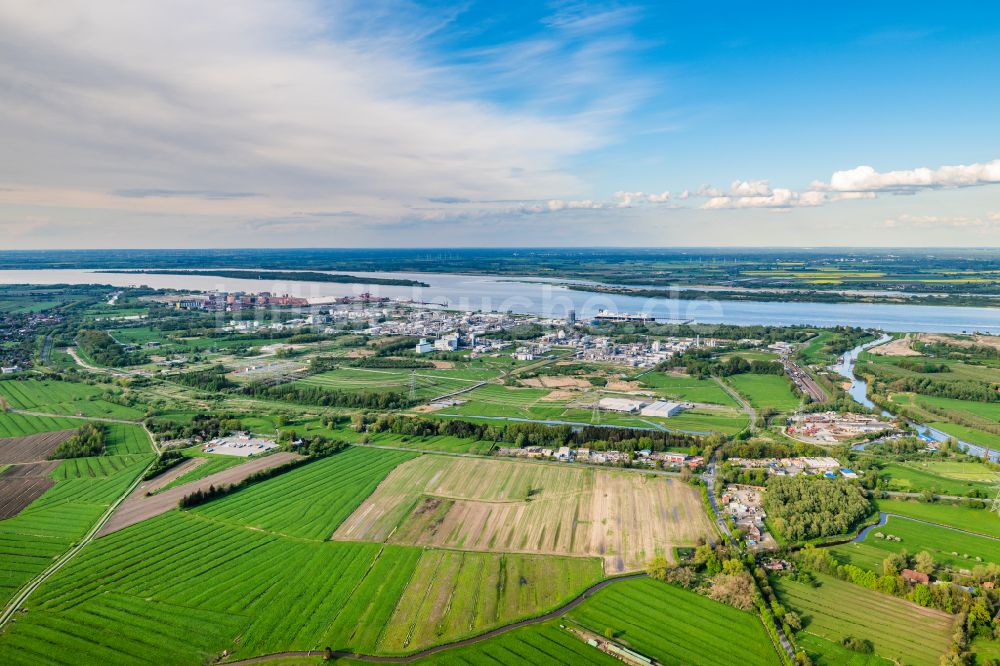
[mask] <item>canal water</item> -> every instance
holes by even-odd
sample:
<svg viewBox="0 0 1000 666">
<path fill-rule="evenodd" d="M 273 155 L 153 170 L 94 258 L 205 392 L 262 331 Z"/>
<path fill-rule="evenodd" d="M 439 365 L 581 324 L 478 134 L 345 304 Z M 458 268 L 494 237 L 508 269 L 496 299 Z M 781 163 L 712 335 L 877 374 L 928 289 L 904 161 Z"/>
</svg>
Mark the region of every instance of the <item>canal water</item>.
<svg viewBox="0 0 1000 666">
<path fill-rule="evenodd" d="M 854 400 L 871 409 L 878 408 L 867 396 L 868 385 L 864 379 L 855 376 L 854 368 L 859 354 L 867 349 L 890 340 L 891 336 L 883 335 L 879 339 L 856 347 L 847 352 L 842 356 L 837 364 L 829 367 L 852 382 L 848 392 Z M 955 439 L 962 450 L 979 457 L 986 457 L 995 462 L 1000 462 L 1000 451 L 989 449 L 973 443 L 956 438 L 938 429 L 908 419 L 908 424 L 915 429 L 917 433 L 930 438 L 937 442 L 944 442 L 950 439 Z M 885 416 L 895 416 L 884 409 L 880 412 Z M 856 450 L 864 445 L 855 445 Z"/>
</svg>

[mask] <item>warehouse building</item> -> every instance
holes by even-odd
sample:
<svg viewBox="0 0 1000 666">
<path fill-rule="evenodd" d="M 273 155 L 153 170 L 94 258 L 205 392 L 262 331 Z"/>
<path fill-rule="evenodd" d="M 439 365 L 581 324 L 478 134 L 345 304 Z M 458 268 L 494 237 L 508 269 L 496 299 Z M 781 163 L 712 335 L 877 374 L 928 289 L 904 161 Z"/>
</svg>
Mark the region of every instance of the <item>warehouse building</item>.
<svg viewBox="0 0 1000 666">
<path fill-rule="evenodd" d="M 641 408 L 641 415 L 645 416 L 667 418 L 678 415 L 684 410 L 684 406 L 678 402 L 660 401 L 656 401 Z"/>
</svg>

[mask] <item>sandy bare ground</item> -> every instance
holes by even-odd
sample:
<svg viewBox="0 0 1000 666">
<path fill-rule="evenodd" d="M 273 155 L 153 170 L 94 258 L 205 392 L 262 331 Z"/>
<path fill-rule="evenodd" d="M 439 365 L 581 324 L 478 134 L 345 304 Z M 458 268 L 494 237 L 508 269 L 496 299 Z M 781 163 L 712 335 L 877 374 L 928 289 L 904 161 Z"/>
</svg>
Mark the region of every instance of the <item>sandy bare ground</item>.
<svg viewBox="0 0 1000 666">
<path fill-rule="evenodd" d="M 453 369 L 455 366 L 454 362 L 450 361 L 438 360 L 430 360 L 436 369 Z"/>
<path fill-rule="evenodd" d="M 915 351 L 910 346 L 914 340 L 908 335 L 902 338 L 894 339 L 886 343 L 870 348 L 868 352 L 875 355 L 896 356 L 921 356 L 920 352 Z"/>
<path fill-rule="evenodd" d="M 931 344 L 936 343 L 941 343 L 959 346 L 982 346 L 991 347 L 995 349 L 1000 349 L 1000 336 L 981 335 L 979 334 L 967 336 L 953 337 L 939 334 L 925 333 L 917 334 L 917 339 L 923 342 Z"/>
<path fill-rule="evenodd" d="M 344 356 L 347 358 L 359 358 L 372 356 L 375 354 L 375 350 L 360 348 L 358 349 L 354 349 L 349 352 Z"/>
<path fill-rule="evenodd" d="M 521 380 L 525 385 L 537 388 L 550 388 L 554 389 L 567 388 L 591 388 L 590 381 L 576 377 L 554 376 L 542 376 Z"/>
<path fill-rule="evenodd" d="M 642 388 L 639 382 L 617 380 L 608 382 L 606 389 L 613 391 L 619 391 L 626 392 L 637 391 Z"/>
<path fill-rule="evenodd" d="M 574 399 L 580 396 L 579 394 L 572 391 L 559 389 L 552 391 L 546 395 L 540 398 L 541 401 L 546 402 L 561 402 Z"/>
<path fill-rule="evenodd" d="M 0 439 L 0 464 L 13 464 L 43 461 L 47 459 L 58 446 L 62 442 L 74 435 L 77 430 L 62 430 L 17 437 Z"/>
<path fill-rule="evenodd" d="M 432 404 L 425 404 L 413 408 L 412 411 L 418 413 L 429 413 L 437 411 L 444 408 L 444 404 L 440 404 L 436 405 Z"/>
<path fill-rule="evenodd" d="M 280 452 L 273 455 L 252 459 L 247 462 L 198 480 L 165 490 L 154 495 L 147 495 L 147 492 L 154 492 L 202 463 L 194 461 L 208 459 L 192 459 L 192 465 L 186 462 L 151 480 L 140 485 L 122 504 L 102 529 L 98 535 L 100 537 L 166 512 L 176 507 L 180 499 L 196 490 L 206 490 L 211 486 L 224 486 L 237 483 L 256 472 L 278 466 L 302 456 L 288 452 Z"/>
<path fill-rule="evenodd" d="M 429 456 L 398 466 L 369 498 L 338 529 L 333 539 L 375 541 L 479 551 L 530 553 L 602 557 L 607 574 L 639 570 L 655 555 L 671 558 L 673 546 L 694 545 L 699 537 L 710 535 L 711 526 L 695 489 L 678 481 L 650 475 L 519 462 L 437 458 Z"/>
</svg>

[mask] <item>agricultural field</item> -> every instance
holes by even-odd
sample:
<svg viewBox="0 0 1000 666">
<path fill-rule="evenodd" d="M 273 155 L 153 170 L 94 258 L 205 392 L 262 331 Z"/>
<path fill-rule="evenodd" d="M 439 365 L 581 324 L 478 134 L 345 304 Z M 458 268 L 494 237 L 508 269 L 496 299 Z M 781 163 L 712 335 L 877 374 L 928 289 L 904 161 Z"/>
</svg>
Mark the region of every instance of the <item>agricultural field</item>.
<svg viewBox="0 0 1000 666">
<path fill-rule="evenodd" d="M 309 503 L 323 505 L 321 524 L 335 525 L 341 508 L 358 504 L 366 492 L 358 485 L 374 486 L 372 462 L 386 463 L 412 457 L 407 453 L 354 449 L 276 477 L 190 511 L 175 510 L 98 539 L 42 586 L 29 602 L 29 610 L 0 639 L 6 664 L 34 663 L 40 654 L 72 654 L 74 663 L 145 663 L 150 654 L 166 654 L 191 664 L 209 661 L 228 649 L 237 658 L 291 649 L 315 649 L 327 645 L 369 653 L 398 653 L 465 636 L 558 607 L 602 577 L 599 559 L 426 550 L 402 546 L 328 541 L 328 528 L 319 529 L 301 515 L 306 503 L 288 503 L 280 509 L 288 524 L 272 530 L 257 529 L 266 511 L 235 518 L 226 512 L 229 498 L 249 496 L 252 510 L 254 492 L 298 474 L 291 483 Z M 275 488 L 266 499 L 278 503 L 289 496 L 286 488 Z M 338 477 L 355 478 L 356 483 L 338 483 Z"/>
<path fill-rule="evenodd" d="M 75 430 L 83 424 L 79 419 L 64 417 L 34 416 L 25 414 L 0 412 L 0 437 L 9 438 L 60 430 Z"/>
<path fill-rule="evenodd" d="M 52 380 L 27 379 L 14 381 L 0 381 L 0 394 L 7 402 L 12 409 L 41 412 L 51 414 L 71 416 L 76 415 L 121 419 L 137 420 L 143 416 L 143 411 L 135 408 L 119 405 L 101 398 L 105 392 L 102 388 L 82 383 L 75 383 Z"/>
<path fill-rule="evenodd" d="M 980 562 L 991 562 L 1000 564 L 1000 538 L 992 539 L 952 529 L 927 524 L 890 515 L 885 525 L 871 530 L 862 542 L 837 546 L 834 552 L 857 565 L 881 573 L 881 561 L 891 552 L 907 551 L 910 555 L 926 550 L 933 555 L 935 562 L 948 565 L 954 568 L 968 568 Z M 900 537 L 900 541 L 881 539 L 875 536 L 875 532 Z"/>
<path fill-rule="evenodd" d="M 878 499 L 875 503 L 879 511 L 950 526 L 981 534 L 992 535 L 1000 535 L 1000 516 L 987 510 L 943 502 L 927 503 L 915 501 Z"/>
<path fill-rule="evenodd" d="M 859 357 L 859 365 L 864 364 L 864 368 L 859 367 L 859 371 L 876 373 L 881 377 L 890 381 L 899 378 L 930 378 L 940 381 L 968 381 L 989 383 L 995 380 L 997 369 L 993 367 L 969 364 L 949 359 L 922 357 L 918 356 L 912 357 L 918 360 L 923 359 L 947 366 L 948 372 L 926 373 L 900 366 L 900 357 L 879 355 L 868 352 L 863 352 Z"/>
<path fill-rule="evenodd" d="M 109 456 L 98 459 L 77 459 L 61 462 L 51 475 L 57 482 L 14 517 L 0 521 L 0 601 L 5 602 L 22 585 L 47 567 L 52 560 L 88 531 L 114 500 L 121 496 L 151 460 L 151 455 L 117 457 Z M 91 464 L 90 460 L 101 460 Z"/>
<path fill-rule="evenodd" d="M 746 416 L 739 410 L 720 406 L 689 410 L 668 419 L 599 411 L 595 414 L 591 405 L 606 395 L 622 395 L 593 390 L 586 393 L 562 389 L 519 388 L 495 385 L 485 385 L 460 396 L 464 404 L 445 408 L 436 414 L 451 417 L 494 419 L 517 419 L 626 426 L 648 429 L 654 424 L 660 424 L 667 429 L 694 432 L 719 432 L 734 434 L 746 426 Z"/>
<path fill-rule="evenodd" d="M 641 376 L 639 380 L 643 386 L 653 389 L 660 396 L 688 402 L 716 404 L 732 407 L 738 406 L 734 399 L 721 387 L 714 380 L 685 375 L 677 375 L 655 372 L 650 372 Z"/>
<path fill-rule="evenodd" d="M 780 664 L 780 660 L 760 620 L 751 613 L 744 612 L 684 589 L 646 578 L 616 583 L 605 588 L 566 615 L 567 619 L 603 636 L 607 628 L 614 631 L 614 640 L 664 664 L 701 664 L 718 666 Z"/>
<path fill-rule="evenodd" d="M 875 653 L 883 658 L 917 666 L 936 666 L 951 641 L 952 616 L 940 611 L 921 607 L 913 603 L 824 575 L 819 575 L 820 586 L 814 588 L 806 584 L 792 581 L 785 577 L 776 577 L 774 587 L 784 605 L 797 611 L 803 619 L 803 632 L 836 643 L 848 636 L 870 640 L 874 645 Z"/>
<path fill-rule="evenodd" d="M 482 441 L 445 435 L 426 437 L 416 437 L 391 433 L 366 433 L 368 443 L 373 445 L 395 447 L 402 449 L 415 449 L 445 453 L 469 453 L 481 455 L 487 455 L 493 448 L 495 443 L 491 441 Z M 347 435 L 349 431 L 337 431 L 335 436 L 340 437 Z M 359 439 L 358 434 L 351 431 L 350 434 Z"/>
<path fill-rule="evenodd" d="M 469 646 L 452 648 L 413 662 L 422 666 L 436 665 L 445 666 L 494 666 L 499 663 L 508 666 L 538 666 L 542 664 L 572 664 L 576 666 L 619 666 L 622 662 L 589 645 L 581 639 L 565 629 L 560 628 L 556 620 L 517 629 Z M 346 664 L 362 666 L 363 662 L 352 660 L 342 660 Z"/>
<path fill-rule="evenodd" d="M 299 456 L 286 452 L 279 452 L 272 455 L 252 458 L 237 466 L 191 483 L 159 492 L 167 479 L 172 479 L 183 471 L 175 468 L 138 486 L 118 508 L 98 534 L 103 536 L 169 511 L 176 507 L 182 498 L 197 490 L 206 491 L 212 486 L 221 487 L 238 483 L 252 474 L 296 460 Z"/>
<path fill-rule="evenodd" d="M 17 437 L 0 439 L 0 464 L 12 464 L 36 462 L 47 460 L 53 453 L 60 443 L 71 437 L 75 434 L 76 430 L 59 430 L 61 431 L 48 432 Z"/>
<path fill-rule="evenodd" d="M 342 522 L 376 487 L 394 467 L 413 458 L 413 453 L 352 447 L 345 452 L 310 463 L 272 479 L 199 507 L 193 511 L 216 520 L 308 539 L 328 539 Z"/>
<path fill-rule="evenodd" d="M 916 461 L 903 463 L 890 463 L 879 471 L 879 476 L 889 478 L 889 489 L 904 492 L 918 492 L 929 490 L 938 495 L 954 495 L 965 496 L 971 491 L 979 491 L 987 494 L 991 491 L 993 482 L 1000 481 L 1000 475 L 977 463 L 950 461 Z"/>
<path fill-rule="evenodd" d="M 990 403 L 939 397 L 910 394 L 918 404 L 961 413 L 966 412 L 974 416 L 1000 423 L 1000 402 Z"/>
<path fill-rule="evenodd" d="M 654 555 L 672 557 L 672 547 L 694 544 L 699 537 L 709 535 L 711 528 L 695 489 L 672 479 L 645 474 L 565 467 L 544 463 L 458 458 L 427 455 L 395 468 L 373 494 L 334 532 L 334 539 L 385 542 L 480 551 L 536 553 L 602 557 L 607 573 L 641 569 Z"/>
<path fill-rule="evenodd" d="M 60 464 L 57 460 L 48 462 L 21 464 L 12 466 L 8 465 L 0 469 L 0 521 L 15 516 L 52 486 L 55 482 L 50 473 Z"/>
<path fill-rule="evenodd" d="M 789 380 L 784 376 L 774 375 L 741 374 L 728 377 L 726 380 L 756 408 L 761 409 L 772 408 L 782 412 L 789 412 L 795 410 L 801 404 L 801 399 L 793 393 Z"/>
<path fill-rule="evenodd" d="M 869 654 L 853 651 L 835 642 L 801 630 L 795 637 L 796 645 L 807 653 L 815 666 L 895 666 L 894 662 L 874 654 Z"/>
<path fill-rule="evenodd" d="M 568 599 L 574 591 L 580 591 L 597 582 L 603 576 L 597 559 L 560 558 L 511 554 L 504 555 L 443 550 L 423 550 L 388 624 L 373 624 L 369 631 L 381 630 L 381 634 L 373 646 L 379 652 L 403 652 L 440 642 L 442 636 L 458 637 L 477 634 L 503 623 L 504 618 L 518 618 L 552 609 L 557 605 L 554 601 Z M 345 614 L 345 620 L 352 625 L 358 622 L 356 614 Z M 366 630 L 364 623 L 356 631 Z"/>
<path fill-rule="evenodd" d="M 350 392 L 400 392 L 408 395 L 412 384 L 416 399 L 429 399 L 473 386 L 484 380 L 474 377 L 483 373 L 479 371 L 456 370 L 408 369 L 385 369 L 341 367 L 334 370 L 310 376 L 295 382 L 299 384 L 317 388 Z"/>
<path fill-rule="evenodd" d="M 797 355 L 805 364 L 810 365 L 822 363 L 832 363 L 835 359 L 834 355 L 827 351 L 827 344 L 837 337 L 835 332 L 829 331 L 819 331 L 816 335 L 805 343 L 797 353 Z"/>
<path fill-rule="evenodd" d="M 151 443 L 148 435 L 141 425 L 117 423 L 107 423 L 106 453 L 110 455 L 142 454 L 151 452 Z"/>
<path fill-rule="evenodd" d="M 995 450 L 1000 450 L 1000 435 L 964 425 L 941 422 L 933 422 L 926 424 L 941 431 L 951 436 L 980 446 Z"/>
<path fill-rule="evenodd" d="M 167 484 L 163 486 L 158 490 L 166 490 L 173 487 L 200 480 L 211 475 L 224 471 L 248 461 L 246 458 L 236 456 L 205 454 L 197 453 L 188 455 L 197 464 Z"/>
</svg>

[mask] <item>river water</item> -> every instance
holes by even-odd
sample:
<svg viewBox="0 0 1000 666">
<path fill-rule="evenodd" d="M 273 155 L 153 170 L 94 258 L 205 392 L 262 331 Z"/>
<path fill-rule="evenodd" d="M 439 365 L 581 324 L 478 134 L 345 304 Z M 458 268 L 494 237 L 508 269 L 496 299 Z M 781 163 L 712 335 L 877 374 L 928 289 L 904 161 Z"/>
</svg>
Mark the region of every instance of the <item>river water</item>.
<svg viewBox="0 0 1000 666">
<path fill-rule="evenodd" d="M 744 302 L 713 300 L 708 290 L 704 299 L 647 298 L 571 290 L 555 282 L 569 282 L 563 279 L 517 278 L 509 276 L 477 276 L 442 273 L 350 273 L 362 277 L 413 279 L 427 283 L 430 287 L 407 287 L 299 281 L 267 281 L 192 275 L 146 275 L 102 273 L 88 270 L 0 270 L 0 284 L 104 284 L 122 287 L 140 285 L 181 290 L 262 291 L 304 297 L 315 303 L 327 302 L 338 297 L 357 295 L 367 291 L 378 296 L 438 304 L 460 310 L 506 311 L 563 318 L 569 310 L 575 310 L 579 319 L 586 320 L 601 310 L 644 314 L 661 320 L 692 321 L 705 324 L 794 325 L 832 326 L 847 325 L 891 331 L 1000 333 L 1000 308 L 983 308 L 889 304 L 850 304 L 793 302 Z"/>
<path fill-rule="evenodd" d="M 848 392 L 854 400 L 867 407 L 873 409 L 878 408 L 867 396 L 868 382 L 854 375 L 854 367 L 859 354 L 864 350 L 890 340 L 892 336 L 884 335 L 877 340 L 855 347 L 844 354 L 836 365 L 829 367 L 852 382 Z M 944 432 L 930 426 L 909 420 L 906 422 L 920 434 L 928 437 L 937 442 L 944 442 L 950 439 L 955 439 L 963 450 L 978 457 L 986 457 L 995 462 L 1000 461 L 1000 451 L 992 450 L 970 442 L 958 439 Z M 885 416 L 895 416 L 884 409 L 880 412 Z"/>
</svg>

